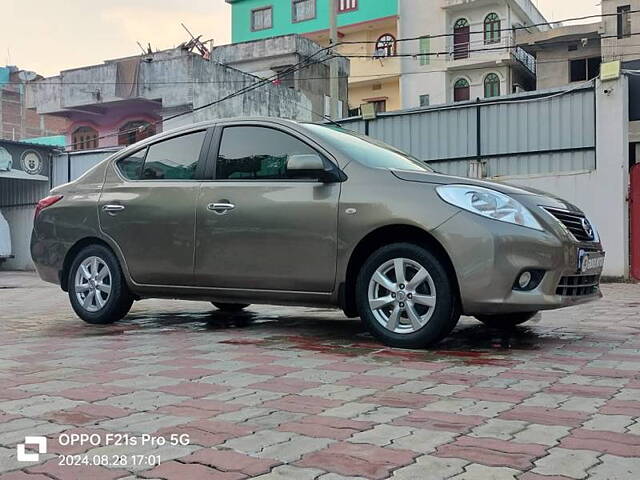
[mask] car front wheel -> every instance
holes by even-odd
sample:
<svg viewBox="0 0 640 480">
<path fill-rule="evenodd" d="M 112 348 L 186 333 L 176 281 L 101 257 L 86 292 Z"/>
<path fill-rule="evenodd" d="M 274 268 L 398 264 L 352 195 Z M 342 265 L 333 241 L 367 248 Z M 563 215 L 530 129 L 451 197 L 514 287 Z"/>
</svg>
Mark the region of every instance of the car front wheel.
<svg viewBox="0 0 640 480">
<path fill-rule="evenodd" d="M 129 291 L 125 281 L 118 261 L 114 254 L 107 248 L 101 245 L 91 245 L 80 251 L 72 262 L 68 279 L 68 292 L 71 304 L 77 315 L 86 322 L 92 324 L 105 324 L 112 323 L 121 319 L 129 312 L 133 302 L 133 297 Z"/>
<path fill-rule="evenodd" d="M 500 314 L 501 315 L 477 315 L 475 318 L 491 328 L 508 329 L 524 323 L 532 319 L 538 312 L 528 312 L 526 313 Z"/>
<path fill-rule="evenodd" d="M 422 348 L 435 343 L 447 336 L 456 325 L 460 315 L 456 290 L 442 260 L 425 249 L 413 244 L 399 243 L 383 247 L 373 253 L 365 262 L 359 274 L 356 286 L 356 300 L 361 318 L 372 333 L 384 343 L 390 346 L 406 348 Z"/>
</svg>

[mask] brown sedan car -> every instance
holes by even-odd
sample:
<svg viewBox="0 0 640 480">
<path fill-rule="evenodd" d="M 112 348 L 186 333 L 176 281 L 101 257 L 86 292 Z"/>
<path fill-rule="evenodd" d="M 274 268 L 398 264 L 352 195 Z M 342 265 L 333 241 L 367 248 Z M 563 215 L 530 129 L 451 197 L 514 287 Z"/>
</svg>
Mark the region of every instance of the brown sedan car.
<svg viewBox="0 0 640 480">
<path fill-rule="evenodd" d="M 337 307 L 351 317 L 360 316 L 372 333 L 389 345 L 418 348 L 439 341 L 453 329 L 462 313 L 472 315 L 491 326 L 508 327 L 525 322 L 537 312 L 597 299 L 604 257 L 597 233 L 580 209 L 555 197 L 500 184 L 442 175 L 407 154 L 363 136 L 335 127 L 273 119 L 236 119 L 198 124 L 157 135 L 118 152 L 73 182 L 56 188 L 37 206 L 31 253 L 41 277 L 67 291 L 76 314 L 89 323 L 109 323 L 123 318 L 138 298 L 161 297 L 212 301 L 221 310 L 235 311 L 254 303 Z"/>
</svg>

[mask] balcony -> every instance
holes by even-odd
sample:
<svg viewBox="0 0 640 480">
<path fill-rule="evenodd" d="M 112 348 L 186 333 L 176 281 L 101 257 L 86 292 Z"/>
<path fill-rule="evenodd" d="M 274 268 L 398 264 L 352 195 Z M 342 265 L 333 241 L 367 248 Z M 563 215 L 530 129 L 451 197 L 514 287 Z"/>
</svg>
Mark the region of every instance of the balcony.
<svg viewBox="0 0 640 480">
<path fill-rule="evenodd" d="M 453 37 L 449 37 L 447 41 L 448 63 L 447 68 L 453 69 L 496 65 L 496 63 L 515 63 L 525 69 L 530 75 L 536 75 L 536 61 L 534 57 L 516 45 L 515 38 L 513 34 L 503 32 L 500 38 L 491 42 L 485 42 L 484 34 L 473 34 L 469 42 L 455 42 Z"/>
</svg>

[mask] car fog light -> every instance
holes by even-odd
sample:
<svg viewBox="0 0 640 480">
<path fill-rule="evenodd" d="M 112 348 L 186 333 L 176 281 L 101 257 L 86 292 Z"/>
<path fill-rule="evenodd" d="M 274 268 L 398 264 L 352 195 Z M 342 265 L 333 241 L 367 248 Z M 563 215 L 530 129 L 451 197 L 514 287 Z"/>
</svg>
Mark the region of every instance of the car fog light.
<svg viewBox="0 0 640 480">
<path fill-rule="evenodd" d="M 529 285 L 532 279 L 532 274 L 528 271 L 524 271 L 520 276 L 518 280 L 518 286 L 522 289 L 526 289 Z"/>
</svg>

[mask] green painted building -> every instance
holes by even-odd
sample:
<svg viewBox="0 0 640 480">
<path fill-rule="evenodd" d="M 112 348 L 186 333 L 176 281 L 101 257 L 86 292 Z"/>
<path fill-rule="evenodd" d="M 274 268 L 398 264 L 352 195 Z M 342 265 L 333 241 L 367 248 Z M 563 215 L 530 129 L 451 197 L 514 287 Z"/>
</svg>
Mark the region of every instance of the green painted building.
<svg viewBox="0 0 640 480">
<path fill-rule="evenodd" d="M 306 34 L 329 29 L 329 0 L 226 0 L 232 7 L 232 42 L 236 43 L 295 33 Z M 398 16 L 398 0 L 336 0 L 338 7 L 338 26 L 342 27 L 369 22 L 384 18 Z"/>
<path fill-rule="evenodd" d="M 400 109 L 400 58 L 381 59 L 392 54 L 398 33 L 399 0 L 336 0 L 339 41 L 345 42 L 337 48 L 338 53 L 348 56 L 352 55 L 350 60 L 349 95 L 349 110 L 355 112 L 363 103 L 373 103 L 377 111 Z M 247 42 L 293 34 L 300 34 L 323 46 L 329 46 L 329 0 L 226 0 L 232 7 L 232 43 Z"/>
</svg>

